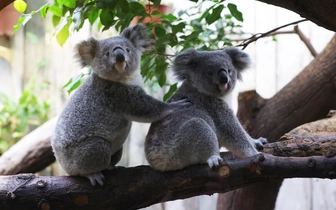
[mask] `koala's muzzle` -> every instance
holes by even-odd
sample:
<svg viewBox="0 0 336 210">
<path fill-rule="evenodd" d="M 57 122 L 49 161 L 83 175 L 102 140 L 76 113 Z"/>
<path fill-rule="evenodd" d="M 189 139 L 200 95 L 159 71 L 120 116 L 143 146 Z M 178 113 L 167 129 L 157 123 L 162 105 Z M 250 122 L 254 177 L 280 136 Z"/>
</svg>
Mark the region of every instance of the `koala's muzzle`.
<svg viewBox="0 0 336 210">
<path fill-rule="evenodd" d="M 114 56 L 116 57 L 116 61 L 117 63 L 121 63 L 125 61 L 124 50 L 122 48 L 118 47 L 119 48 L 115 48 L 113 52 Z"/>
<path fill-rule="evenodd" d="M 227 84 L 229 79 L 228 78 L 228 74 L 227 70 L 223 69 L 220 69 L 218 72 L 217 76 L 218 76 L 219 83 L 222 84 Z"/>
</svg>

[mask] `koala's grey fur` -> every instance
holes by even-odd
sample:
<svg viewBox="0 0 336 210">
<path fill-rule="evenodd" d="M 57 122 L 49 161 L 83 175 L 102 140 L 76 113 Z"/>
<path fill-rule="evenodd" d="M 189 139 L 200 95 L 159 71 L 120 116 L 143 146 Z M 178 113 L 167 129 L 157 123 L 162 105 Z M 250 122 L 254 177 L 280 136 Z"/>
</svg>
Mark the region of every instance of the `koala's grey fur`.
<svg viewBox="0 0 336 210">
<path fill-rule="evenodd" d="M 176 170 L 181 169 L 190 165 L 201 163 L 207 163 L 211 168 L 217 166 L 223 161 L 219 154 L 219 147 L 224 146 L 235 155 L 239 157 L 246 157 L 258 154 L 256 147 L 262 148 L 262 144 L 267 142 L 265 138 L 254 139 L 250 137 L 239 122 L 231 109 L 225 101 L 235 86 L 238 79 L 241 79 L 241 72 L 248 67 L 250 60 L 249 56 L 242 51 L 236 48 L 227 48 L 223 50 L 197 52 L 195 49 L 190 49 L 177 56 L 174 62 L 173 70 L 179 79 L 184 81 L 169 101 L 174 101 L 186 98 L 192 103 L 192 106 L 185 110 L 176 112 L 152 124 L 146 138 L 145 149 L 146 157 L 149 163 L 154 169 L 162 171 Z"/>
<path fill-rule="evenodd" d="M 71 97 L 60 116 L 51 142 L 56 158 L 69 175 L 80 175 L 88 178 L 94 186 L 97 182 L 102 186 L 104 177 L 100 171 L 107 169 L 112 169 L 120 159 L 122 154 L 122 146 L 126 139 L 131 127 L 131 121 L 148 122 L 152 122 L 160 119 L 180 108 L 185 106 L 186 102 L 182 101 L 172 104 L 166 104 L 147 95 L 141 87 L 140 62 L 141 53 L 151 47 L 151 41 L 147 39 L 147 34 L 144 26 L 140 25 L 136 25 L 124 30 L 121 35 L 98 41 L 92 38 L 77 45 L 77 56 L 83 66 L 92 66 L 93 72 Z"/>
</svg>

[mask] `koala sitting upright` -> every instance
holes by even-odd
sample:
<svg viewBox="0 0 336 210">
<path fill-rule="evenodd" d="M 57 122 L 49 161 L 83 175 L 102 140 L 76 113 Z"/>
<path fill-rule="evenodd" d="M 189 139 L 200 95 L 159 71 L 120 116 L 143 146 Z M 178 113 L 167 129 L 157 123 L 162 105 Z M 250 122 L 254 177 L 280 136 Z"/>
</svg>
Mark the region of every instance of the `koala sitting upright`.
<svg viewBox="0 0 336 210">
<path fill-rule="evenodd" d="M 236 85 L 237 79 L 241 79 L 241 72 L 246 69 L 250 62 L 249 56 L 242 51 L 236 48 L 227 48 L 223 50 L 199 52 L 191 48 L 177 56 L 174 63 L 173 71 L 179 79 L 184 81 L 169 101 L 175 101 L 187 98 L 193 104 L 186 110 L 178 111 L 152 124 L 146 138 L 145 147 L 146 157 L 149 163 L 154 169 L 162 171 L 178 170 L 194 164 L 207 163 L 211 168 L 216 167 L 223 161 L 219 154 L 219 146 L 224 146 L 235 155 L 239 157 L 246 157 L 256 155 L 258 152 L 256 148 L 263 148 L 262 144 L 267 142 L 265 138 L 254 139 L 250 137 L 239 122 L 231 109 L 225 101 Z"/>
<path fill-rule="evenodd" d="M 98 41 L 93 38 L 78 44 L 76 50 L 82 66 L 92 66 L 93 72 L 71 97 L 60 116 L 51 143 L 56 158 L 69 175 L 80 175 L 88 178 L 93 186 L 97 182 L 102 186 L 104 177 L 101 172 L 103 169 L 112 169 L 115 165 L 120 160 L 122 152 L 122 146 L 126 139 L 131 127 L 131 121 L 148 122 L 156 121 L 181 108 L 188 106 L 188 102 L 184 100 L 171 104 L 166 104 L 147 95 L 141 87 L 140 62 L 141 53 L 149 48 L 151 43 L 143 25 L 136 25 L 124 30 L 121 35 Z"/>
</svg>

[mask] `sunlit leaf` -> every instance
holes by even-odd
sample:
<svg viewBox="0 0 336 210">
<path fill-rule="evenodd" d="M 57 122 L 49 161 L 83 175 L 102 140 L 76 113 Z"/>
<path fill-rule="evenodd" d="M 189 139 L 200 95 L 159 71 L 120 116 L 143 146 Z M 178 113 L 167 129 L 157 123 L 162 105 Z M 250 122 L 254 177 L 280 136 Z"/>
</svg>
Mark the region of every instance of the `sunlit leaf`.
<svg viewBox="0 0 336 210">
<path fill-rule="evenodd" d="M 22 14 L 20 18 L 19 19 L 17 24 L 13 26 L 14 31 L 17 31 L 21 26 L 26 24 L 32 17 L 32 14 Z"/>
<path fill-rule="evenodd" d="M 22 13 L 26 10 L 27 6 L 26 2 L 25 2 L 22 0 L 15 0 L 14 3 L 14 7 L 18 12 Z"/>
<path fill-rule="evenodd" d="M 54 14 L 55 16 L 62 17 L 62 9 L 60 7 L 53 5 L 48 7 L 50 8 L 48 10 Z"/>
<path fill-rule="evenodd" d="M 63 0 L 63 4 L 69 8 L 75 8 L 76 6 L 76 0 Z"/>
</svg>

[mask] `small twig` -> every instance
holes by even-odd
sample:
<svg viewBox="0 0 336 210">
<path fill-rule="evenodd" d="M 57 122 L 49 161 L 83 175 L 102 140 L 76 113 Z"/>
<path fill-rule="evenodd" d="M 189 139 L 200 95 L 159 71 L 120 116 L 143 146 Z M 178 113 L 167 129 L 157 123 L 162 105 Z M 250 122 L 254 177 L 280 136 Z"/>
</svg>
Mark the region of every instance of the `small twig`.
<svg viewBox="0 0 336 210">
<path fill-rule="evenodd" d="M 260 33 L 252 35 L 252 36 L 244 41 L 240 44 L 235 47 L 244 47 L 241 49 L 245 49 L 250 43 L 254 42 L 263 37 L 269 36 L 269 35 L 278 30 L 286 27 L 291 25 L 295 25 L 301 22 L 307 21 L 307 19 L 304 19 L 290 23 L 287 24 L 273 29 L 269 31 L 264 33 Z"/>
<path fill-rule="evenodd" d="M 315 57 L 319 54 L 317 52 L 312 45 L 310 41 L 303 33 L 299 28 L 297 25 L 294 28 L 294 30 L 295 32 L 307 47 L 313 56 Z"/>
<path fill-rule="evenodd" d="M 261 38 L 265 38 L 266 37 L 279 35 L 286 34 L 293 34 L 297 33 L 293 30 L 288 30 L 290 31 L 280 31 L 274 32 L 263 37 L 259 37 Z M 232 42 L 241 42 L 247 40 L 247 38 L 241 38 L 237 39 L 231 39 Z"/>
</svg>

